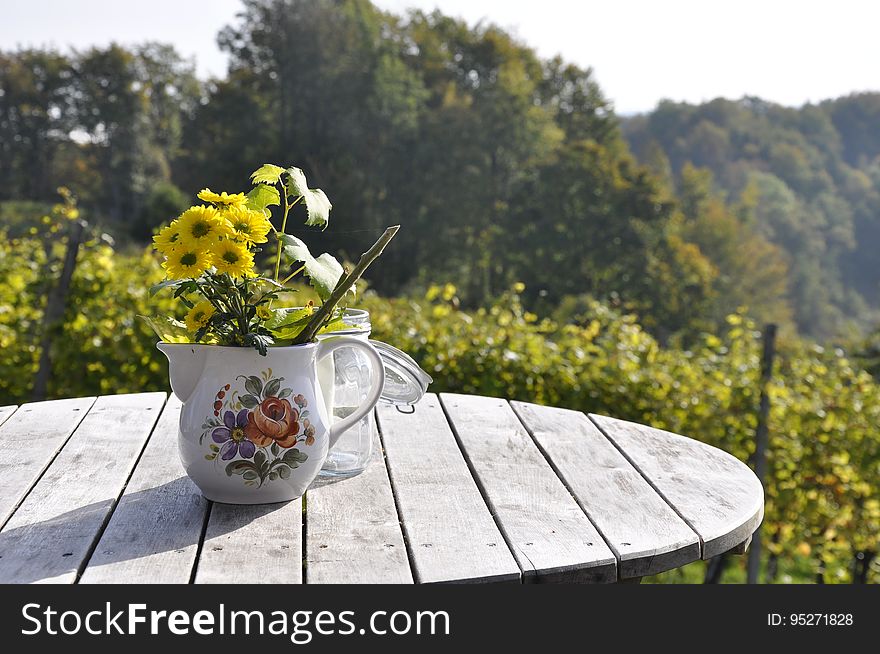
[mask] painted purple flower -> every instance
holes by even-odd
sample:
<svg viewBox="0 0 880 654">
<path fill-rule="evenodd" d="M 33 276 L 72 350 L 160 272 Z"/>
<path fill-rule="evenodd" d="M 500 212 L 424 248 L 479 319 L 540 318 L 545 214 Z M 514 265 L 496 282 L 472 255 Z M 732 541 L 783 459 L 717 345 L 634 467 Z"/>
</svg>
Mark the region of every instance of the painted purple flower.
<svg viewBox="0 0 880 654">
<path fill-rule="evenodd" d="M 220 448 L 220 457 L 224 460 L 229 460 L 239 454 L 244 458 L 252 458 L 256 450 L 255 444 L 246 438 L 244 428 L 248 423 L 248 409 L 243 409 L 236 414 L 232 411 L 227 410 L 223 417 L 224 426 L 216 427 L 212 433 L 212 438 L 215 443 L 222 444 Z"/>
</svg>

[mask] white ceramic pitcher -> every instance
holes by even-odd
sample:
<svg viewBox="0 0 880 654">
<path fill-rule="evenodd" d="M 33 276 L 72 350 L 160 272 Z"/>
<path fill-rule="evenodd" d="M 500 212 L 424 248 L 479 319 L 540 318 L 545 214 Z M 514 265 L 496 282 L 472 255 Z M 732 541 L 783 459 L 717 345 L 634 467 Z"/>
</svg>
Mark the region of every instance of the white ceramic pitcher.
<svg viewBox="0 0 880 654">
<path fill-rule="evenodd" d="M 371 411 L 380 398 L 384 383 L 384 369 L 380 356 L 372 346 L 357 338 L 342 336 L 304 345 L 269 348 L 267 357 L 250 348 L 208 345 L 159 343 L 157 347 L 168 357 L 172 390 L 183 403 L 180 419 L 179 452 L 184 468 L 206 498 L 222 503 L 251 504 L 287 501 L 301 496 L 317 474 L 327 455 L 329 443 Z M 334 423 L 330 420 L 318 377 L 318 362 L 342 347 L 361 350 L 370 362 L 371 383 L 369 393 L 352 414 Z"/>
</svg>

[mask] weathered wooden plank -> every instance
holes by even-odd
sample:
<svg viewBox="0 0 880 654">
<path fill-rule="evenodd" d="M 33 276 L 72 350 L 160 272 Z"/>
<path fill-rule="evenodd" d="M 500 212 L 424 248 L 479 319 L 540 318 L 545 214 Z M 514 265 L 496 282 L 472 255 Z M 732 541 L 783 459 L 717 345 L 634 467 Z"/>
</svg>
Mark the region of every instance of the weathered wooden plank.
<svg viewBox="0 0 880 654">
<path fill-rule="evenodd" d="M 17 405 L 10 405 L 8 406 L 0 406 L 0 425 L 2 425 L 15 411 L 18 408 Z"/>
<path fill-rule="evenodd" d="M 178 421 L 181 408 L 180 400 L 171 395 L 153 431 L 152 435 L 100 540 L 80 579 L 80 583 L 188 583 L 192 573 L 207 512 L 207 503 L 191 480 L 186 476 L 177 456 Z"/>
<path fill-rule="evenodd" d="M 501 399 L 469 395 L 441 394 L 440 398 L 467 460 L 471 467 L 523 573 L 525 581 L 554 582 L 613 582 L 617 580 L 616 557 L 539 450 L 508 403 Z"/>
<path fill-rule="evenodd" d="M 86 561 L 136 462 L 165 402 L 165 392 L 99 397 L 63 448 L 0 532 L 0 583 L 42 582 L 72 583 Z"/>
<path fill-rule="evenodd" d="M 195 583 L 206 584 L 218 583 L 295 584 L 302 583 L 302 525 L 303 503 L 302 498 L 285 503 L 254 505 L 235 505 L 212 503 L 204 541 L 196 570 Z"/>
<path fill-rule="evenodd" d="M 730 454 L 701 442 L 680 435 L 634 423 L 591 414 L 593 420 L 687 522 L 703 541 L 703 558 L 710 558 L 728 551 L 749 538 L 763 519 L 763 490 L 756 476 L 748 467 Z"/>
<path fill-rule="evenodd" d="M 412 573 L 378 434 L 374 433 L 372 461 L 364 472 L 353 478 L 332 482 L 321 482 L 308 491 L 306 498 L 306 583 L 413 583 Z"/>
<path fill-rule="evenodd" d="M 517 581 L 521 578 L 520 569 L 493 519 L 467 466 L 436 395 L 428 394 L 416 405 L 413 413 L 402 413 L 392 406 L 378 406 L 377 411 L 381 436 L 394 492 L 410 550 L 414 573 L 418 582 Z"/>
<path fill-rule="evenodd" d="M 548 459 L 618 558 L 618 573 L 621 578 L 638 577 L 657 573 L 700 559 L 700 541 L 695 533 L 587 417 L 581 412 L 512 401 L 513 407 Z"/>
<path fill-rule="evenodd" d="M 24 404 L 0 425 L 0 528 L 4 524 L 85 416 L 95 400 L 94 396 L 85 398 L 66 399 Z"/>
</svg>

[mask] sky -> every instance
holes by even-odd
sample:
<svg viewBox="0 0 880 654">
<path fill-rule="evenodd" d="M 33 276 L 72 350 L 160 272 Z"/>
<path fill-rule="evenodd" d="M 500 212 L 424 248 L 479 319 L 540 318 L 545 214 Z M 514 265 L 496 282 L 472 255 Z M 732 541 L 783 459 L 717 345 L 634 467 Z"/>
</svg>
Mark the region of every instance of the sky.
<svg viewBox="0 0 880 654">
<path fill-rule="evenodd" d="M 749 95 L 792 106 L 867 90 L 880 91 L 880 2 L 869 0 L 539 0 L 373 0 L 380 7 L 400 14 L 410 7 L 432 10 L 436 8 L 474 24 L 482 20 L 499 24 L 547 57 L 559 54 L 580 66 L 592 68 L 601 87 L 619 113 L 628 114 L 651 110 L 661 98 L 695 103 L 719 97 L 736 98 Z M 116 0 L 39 0 L 38 4 L 16 0 L 0 0 L 0 50 L 25 45 L 82 48 L 111 42 L 134 43 L 152 39 L 172 43 L 182 54 L 195 58 L 200 76 L 223 76 L 227 61 L 216 45 L 216 33 L 234 19 L 240 0 L 148 0 L 144 2 L 120 2 Z"/>
</svg>

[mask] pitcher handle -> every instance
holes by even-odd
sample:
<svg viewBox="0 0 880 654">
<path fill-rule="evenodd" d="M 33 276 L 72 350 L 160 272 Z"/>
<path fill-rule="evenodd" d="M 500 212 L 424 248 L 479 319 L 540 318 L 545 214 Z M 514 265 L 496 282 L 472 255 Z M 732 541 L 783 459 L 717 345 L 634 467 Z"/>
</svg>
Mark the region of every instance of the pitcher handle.
<svg viewBox="0 0 880 654">
<path fill-rule="evenodd" d="M 329 430 L 329 442 L 334 443 L 343 432 L 356 424 L 370 412 L 378 402 L 384 389 L 385 375 L 384 365 L 380 356 L 376 349 L 367 342 L 351 336 L 340 336 L 319 341 L 317 356 L 317 362 L 339 349 L 350 348 L 360 350 L 366 355 L 370 362 L 370 389 L 365 400 L 349 415 L 332 424 Z"/>
</svg>

